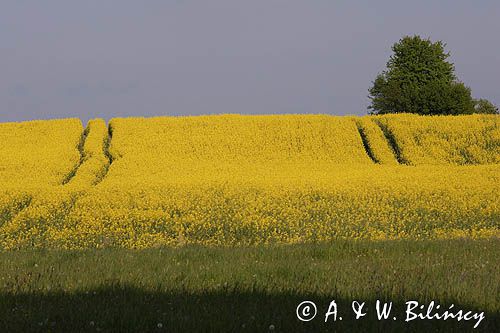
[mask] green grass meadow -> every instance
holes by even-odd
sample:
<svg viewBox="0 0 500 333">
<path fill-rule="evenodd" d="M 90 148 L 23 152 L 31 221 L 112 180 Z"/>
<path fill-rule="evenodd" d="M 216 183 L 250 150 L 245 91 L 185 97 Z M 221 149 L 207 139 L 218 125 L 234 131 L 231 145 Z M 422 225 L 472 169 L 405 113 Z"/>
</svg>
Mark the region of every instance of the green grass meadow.
<svg viewBox="0 0 500 333">
<path fill-rule="evenodd" d="M 35 251 L 16 251 L 0 253 L 0 332 L 298 332 L 387 332 L 498 331 L 500 326 L 500 239 L 486 240 L 408 241 L 341 241 L 323 244 L 281 245 L 251 247 L 217 248 L 193 246 L 140 250 L 111 249 L 76 251 L 47 250 Z M 477 329 L 473 329 L 475 321 L 437 320 L 415 320 L 405 323 L 405 303 L 408 299 L 425 303 L 434 300 L 446 309 L 453 303 L 456 309 L 484 311 L 485 317 Z M 308 322 L 300 322 L 296 316 L 296 305 L 305 300 L 314 301 L 318 309 L 316 318 Z M 393 301 L 396 320 L 377 320 L 374 303 L 378 300 Z M 366 301 L 367 316 L 355 321 L 351 306 L 352 300 Z M 324 322 L 326 311 L 331 300 L 337 301 L 340 320 Z"/>
</svg>

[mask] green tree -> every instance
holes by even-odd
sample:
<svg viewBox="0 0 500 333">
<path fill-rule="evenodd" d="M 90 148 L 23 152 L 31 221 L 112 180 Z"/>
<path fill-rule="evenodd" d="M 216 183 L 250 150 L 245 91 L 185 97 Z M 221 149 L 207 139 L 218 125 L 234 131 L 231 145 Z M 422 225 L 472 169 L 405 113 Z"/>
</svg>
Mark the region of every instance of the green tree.
<svg viewBox="0 0 500 333">
<path fill-rule="evenodd" d="M 454 65 L 446 60 L 450 54 L 445 52 L 445 44 L 440 41 L 434 43 L 427 39 L 423 39 L 418 36 L 406 36 L 393 45 L 392 49 L 393 53 L 387 64 L 387 69 L 377 76 L 372 86 L 369 90 L 371 102 L 369 108 L 373 114 L 399 113 L 438 114 L 469 114 L 474 113 L 474 101 L 471 96 L 471 90 L 462 83 L 458 81 L 454 73 Z"/>
<path fill-rule="evenodd" d="M 489 114 L 495 114 L 499 113 L 499 109 L 494 104 L 489 101 L 485 99 L 479 99 L 474 101 L 475 105 L 474 106 L 474 113 Z"/>
</svg>

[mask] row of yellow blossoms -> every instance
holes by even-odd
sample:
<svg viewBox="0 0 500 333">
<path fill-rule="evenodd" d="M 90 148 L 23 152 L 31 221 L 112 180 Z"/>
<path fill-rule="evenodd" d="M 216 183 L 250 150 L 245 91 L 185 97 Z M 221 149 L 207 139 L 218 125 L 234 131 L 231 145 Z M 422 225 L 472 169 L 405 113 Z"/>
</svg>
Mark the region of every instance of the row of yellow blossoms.
<svg viewBox="0 0 500 333">
<path fill-rule="evenodd" d="M 113 135 L 109 146 L 108 130 L 103 121 L 92 121 L 87 128 L 75 174 L 62 186 L 38 186 L 32 190 L 26 187 L 0 195 L 0 249 L 10 249 L 30 247 L 75 248 L 115 246 L 135 248 L 192 243 L 216 245 L 250 244 L 280 242 L 288 243 L 339 239 L 416 239 L 465 237 L 470 238 L 499 237 L 500 211 L 500 164 L 462 165 L 451 160 L 446 166 L 442 161 L 416 166 L 398 165 L 394 143 L 404 147 L 397 138 L 397 117 L 265 116 L 222 116 L 113 119 L 109 127 Z M 487 136 L 486 155 L 498 155 L 498 147 L 491 150 L 498 128 L 483 127 L 478 131 Z M 476 116 L 462 117 L 462 122 L 477 123 Z M 496 118 L 485 117 L 484 123 L 496 124 Z M 446 121 L 445 117 L 427 117 L 437 122 Z M 448 137 L 461 136 L 460 131 L 452 130 Z"/>
</svg>

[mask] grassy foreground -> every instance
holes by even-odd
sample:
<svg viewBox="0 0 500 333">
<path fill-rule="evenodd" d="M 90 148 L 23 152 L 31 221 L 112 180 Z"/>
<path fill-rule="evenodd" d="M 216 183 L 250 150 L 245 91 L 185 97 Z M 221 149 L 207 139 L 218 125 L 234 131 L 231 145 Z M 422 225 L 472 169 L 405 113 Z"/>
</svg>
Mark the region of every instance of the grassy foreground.
<svg viewBox="0 0 500 333">
<path fill-rule="evenodd" d="M 240 331 L 244 332 L 345 331 L 472 331 L 475 321 L 437 320 L 415 320 L 405 323 L 405 300 L 416 300 L 424 304 L 433 300 L 446 309 L 453 303 L 455 308 L 485 313 L 485 318 L 475 331 L 497 331 L 500 326 L 500 239 L 486 240 L 354 242 L 302 245 L 278 245 L 263 247 L 214 248 L 204 247 L 161 248 L 138 251 L 117 249 L 78 251 L 17 251 L 0 253 L 0 332 L 73 332 L 84 331 L 119 332 Z M 296 306 L 304 300 L 314 301 L 318 309 L 318 317 L 308 322 L 300 322 L 296 316 Z M 374 303 L 377 299 L 394 301 L 396 320 L 377 320 Z M 330 300 L 336 300 L 342 320 L 323 322 Z M 352 300 L 366 301 L 367 316 L 355 321 L 351 306 Z"/>
</svg>

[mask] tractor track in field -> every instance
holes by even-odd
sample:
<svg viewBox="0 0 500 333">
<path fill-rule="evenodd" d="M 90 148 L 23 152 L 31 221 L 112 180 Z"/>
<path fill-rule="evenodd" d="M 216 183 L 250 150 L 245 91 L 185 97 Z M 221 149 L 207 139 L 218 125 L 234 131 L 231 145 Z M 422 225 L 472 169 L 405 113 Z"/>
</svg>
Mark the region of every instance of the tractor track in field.
<svg viewBox="0 0 500 333">
<path fill-rule="evenodd" d="M 110 148 L 113 132 L 112 126 L 108 124 L 107 129 L 107 135 L 103 143 L 102 152 L 108 162 L 105 165 L 101 174 L 97 176 L 95 180 L 92 182 L 92 186 L 99 184 L 106 176 L 108 172 L 110 167 L 114 160 L 114 158 L 110 152 L 109 148 Z M 78 163 L 76 163 L 72 169 L 64 178 L 62 182 L 62 186 L 68 184 L 76 175 L 78 171 L 87 158 L 84 151 L 84 146 L 90 130 L 88 126 L 83 131 L 77 148 L 79 152 L 80 156 Z"/>
<path fill-rule="evenodd" d="M 77 146 L 78 151 L 80 155 L 79 161 L 75 165 L 72 169 L 64 178 L 62 182 L 62 186 L 67 184 L 75 177 L 78 170 L 83 163 L 85 159 L 84 147 L 87 136 L 88 136 L 89 130 L 88 126 L 87 126 L 82 133 L 79 142 Z"/>
<path fill-rule="evenodd" d="M 107 129 L 107 136 L 103 144 L 103 153 L 106 158 L 107 158 L 108 162 L 105 166 L 102 172 L 93 183 L 93 187 L 94 186 L 102 182 L 103 180 L 107 175 L 111 166 L 114 161 L 115 158 L 113 156 L 110 151 L 110 147 L 113 135 L 113 129 L 111 125 L 112 124 L 108 124 Z"/>
<path fill-rule="evenodd" d="M 360 136 L 366 153 L 373 162 L 380 165 L 380 161 L 378 161 L 375 157 L 371 148 L 368 141 L 367 136 L 364 129 L 362 125 L 359 121 L 356 121 L 356 125 Z"/>
<path fill-rule="evenodd" d="M 61 202 L 61 206 L 54 209 L 53 212 L 55 216 L 53 223 L 64 223 L 64 217 L 70 214 L 79 198 L 85 195 L 90 189 L 98 184 L 105 178 L 114 159 L 109 150 L 113 132 L 112 127 L 108 124 L 107 131 L 107 135 L 103 141 L 102 152 L 108 162 L 104 165 L 102 173 L 91 183 L 89 187 L 81 189 L 70 189 L 71 195 Z M 84 147 L 85 143 L 91 129 L 87 126 L 83 132 L 77 147 L 80 154 L 80 158 L 78 162 L 66 176 L 62 183 L 63 186 L 69 183 L 73 179 L 74 179 L 80 168 L 91 157 L 85 156 Z M 35 200 L 34 196 L 29 196 L 4 216 L 0 216 L 0 228 L 9 223 L 15 220 L 18 216 L 31 207 Z"/>
<path fill-rule="evenodd" d="M 394 134 L 389 128 L 386 124 L 384 124 L 377 119 L 373 121 L 379 126 L 379 127 L 382 131 L 395 157 L 399 164 L 408 165 L 410 165 L 409 161 L 406 160 L 403 156 L 400 148 L 397 142 Z"/>
<path fill-rule="evenodd" d="M 102 171 L 95 179 L 92 183 L 90 187 L 83 191 L 78 192 L 71 196 L 70 200 L 67 202 L 68 204 L 64 211 L 66 215 L 70 214 L 74 207 L 77 201 L 88 192 L 91 188 L 96 186 L 104 180 L 108 173 L 112 163 L 113 163 L 114 159 L 110 151 L 110 147 L 113 134 L 112 126 L 108 123 L 107 130 L 107 135 L 103 142 L 102 151 L 103 155 L 105 156 L 108 162 L 104 166 Z"/>
</svg>

